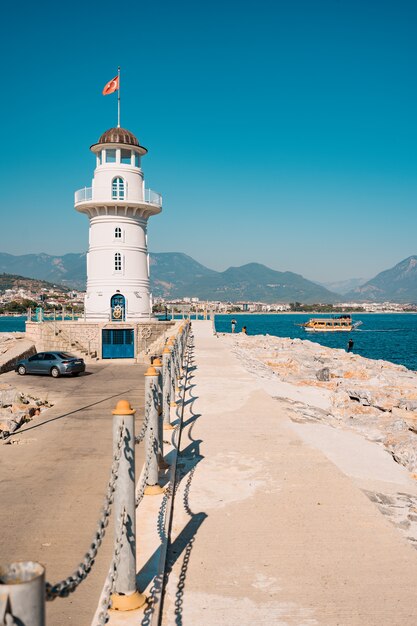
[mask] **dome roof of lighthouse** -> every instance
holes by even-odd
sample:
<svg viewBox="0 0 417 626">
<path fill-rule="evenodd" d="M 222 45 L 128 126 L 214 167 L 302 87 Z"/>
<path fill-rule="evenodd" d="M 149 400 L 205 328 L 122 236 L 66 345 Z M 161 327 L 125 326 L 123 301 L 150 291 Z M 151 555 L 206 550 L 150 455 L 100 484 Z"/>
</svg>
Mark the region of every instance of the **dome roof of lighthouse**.
<svg viewBox="0 0 417 626">
<path fill-rule="evenodd" d="M 118 127 L 114 127 L 104 132 L 100 137 L 97 143 L 89 147 L 93 153 L 99 153 L 103 147 L 108 146 L 112 149 L 116 148 L 120 145 L 130 146 L 134 148 L 134 151 L 144 156 L 147 152 L 147 149 L 140 145 L 139 141 L 133 133 L 126 129 Z"/>
<path fill-rule="evenodd" d="M 139 147 L 140 145 L 138 139 L 128 130 L 119 127 L 115 127 L 108 130 L 102 134 L 98 141 L 98 144 L 102 144 L 113 143 L 130 145 Z"/>
</svg>

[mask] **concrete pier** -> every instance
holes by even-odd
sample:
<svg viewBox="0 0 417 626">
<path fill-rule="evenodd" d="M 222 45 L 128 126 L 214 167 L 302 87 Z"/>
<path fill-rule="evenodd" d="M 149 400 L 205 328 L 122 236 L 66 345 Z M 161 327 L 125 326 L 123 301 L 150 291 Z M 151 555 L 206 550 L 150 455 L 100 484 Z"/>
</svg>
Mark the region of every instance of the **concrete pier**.
<svg viewBox="0 0 417 626">
<path fill-rule="evenodd" d="M 87 373 L 77 378 L 67 377 L 56 379 L 46 376 L 30 376 L 20 377 L 14 372 L 3 374 L 0 381 L 10 383 L 35 396 L 48 397 L 54 406 L 19 430 L 0 446 L 0 551 L 2 564 L 23 560 L 37 560 L 46 567 L 46 579 L 53 584 L 72 573 L 89 547 L 100 516 L 112 458 L 112 412 L 119 399 L 127 397 L 137 410 L 136 418 L 138 431 L 143 420 L 144 366 L 102 363 L 88 366 Z M 90 624 L 113 553 L 113 528 L 109 527 L 91 574 L 69 598 L 59 598 L 46 605 L 46 622 L 48 626 L 65 626 L 69 624 L 84 626 Z M 143 449 L 139 445 L 136 460 L 139 470 L 143 463 Z"/>
<path fill-rule="evenodd" d="M 194 359 L 189 400 L 185 408 L 181 463 L 183 476 L 176 495 L 169 557 L 172 565 L 164 606 L 163 625 L 188 624 L 242 626 L 265 624 L 308 626 L 414 626 L 417 621 L 417 552 L 367 497 L 352 477 L 343 472 L 312 441 L 308 445 L 291 425 L 288 404 L 273 398 L 264 391 L 259 380 L 246 371 L 224 342 L 213 336 L 211 322 L 193 322 L 195 341 Z M 396 475 L 396 464 L 392 462 L 392 484 L 405 491 L 412 490 L 411 478 Z M 365 454 L 368 448 L 358 448 L 358 454 Z"/>
</svg>

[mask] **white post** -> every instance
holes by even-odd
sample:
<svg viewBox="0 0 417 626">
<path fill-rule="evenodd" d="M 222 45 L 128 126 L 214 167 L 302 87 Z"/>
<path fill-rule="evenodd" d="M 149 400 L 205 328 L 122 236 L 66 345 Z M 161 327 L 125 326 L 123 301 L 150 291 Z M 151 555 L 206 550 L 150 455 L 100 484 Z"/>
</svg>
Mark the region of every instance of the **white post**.
<svg viewBox="0 0 417 626">
<path fill-rule="evenodd" d="M 158 373 L 155 368 L 150 366 L 145 374 L 145 411 L 149 411 L 148 416 L 148 423 L 145 438 L 145 458 L 148 465 L 147 470 L 147 477 L 145 491 L 145 495 L 155 495 L 162 494 L 163 490 L 159 483 L 158 450 L 159 452 L 158 431 L 158 407 L 159 403 L 158 396 Z"/>
<path fill-rule="evenodd" d="M 171 350 L 167 345 L 163 351 L 163 364 L 162 387 L 163 400 L 162 404 L 163 416 L 163 430 L 171 430 L 174 428 L 170 422 L 171 389 Z"/>
<path fill-rule="evenodd" d="M 27 562 L 21 561 L 0 567 L 0 619 L 2 624 L 21 624 L 25 626 L 45 626 L 45 568 L 37 562 Z"/>
<path fill-rule="evenodd" d="M 120 531 L 120 521 L 123 515 L 126 516 L 121 550 L 114 592 L 112 596 L 112 609 L 124 611 L 137 609 L 146 602 L 146 597 L 137 591 L 136 584 L 136 513 L 135 490 L 135 426 L 134 422 L 135 411 L 127 400 L 119 400 L 113 413 L 113 451 L 118 450 L 120 431 L 123 427 L 122 443 L 114 501 L 115 529 L 115 539 Z"/>
<path fill-rule="evenodd" d="M 163 442 L 163 372 L 163 365 L 162 361 L 158 358 L 154 359 L 152 364 L 157 372 L 158 376 L 157 382 L 158 402 L 158 442 L 159 446 L 158 451 L 158 465 L 160 470 L 165 470 L 169 468 L 169 466 L 164 459 Z"/>
</svg>

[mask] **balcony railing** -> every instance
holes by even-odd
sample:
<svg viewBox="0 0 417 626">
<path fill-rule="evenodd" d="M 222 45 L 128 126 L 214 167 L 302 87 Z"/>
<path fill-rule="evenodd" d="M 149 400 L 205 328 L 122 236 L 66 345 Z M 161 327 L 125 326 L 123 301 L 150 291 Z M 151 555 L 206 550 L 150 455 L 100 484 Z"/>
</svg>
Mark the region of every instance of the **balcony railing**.
<svg viewBox="0 0 417 626">
<path fill-rule="evenodd" d="M 156 205 L 162 207 L 162 195 L 150 189 L 145 188 L 144 193 L 144 198 L 143 202 L 146 203 Z M 75 192 L 75 204 L 92 200 L 92 187 L 85 187 L 80 189 Z M 123 198 L 123 200 L 127 200 L 129 198 Z"/>
<path fill-rule="evenodd" d="M 158 206 L 162 206 L 162 195 L 150 189 L 145 188 L 144 192 L 144 201 L 147 203 L 154 204 Z"/>
<path fill-rule="evenodd" d="M 92 200 L 92 187 L 85 187 L 81 189 L 80 189 L 75 192 L 75 203 L 77 203 Z"/>
</svg>

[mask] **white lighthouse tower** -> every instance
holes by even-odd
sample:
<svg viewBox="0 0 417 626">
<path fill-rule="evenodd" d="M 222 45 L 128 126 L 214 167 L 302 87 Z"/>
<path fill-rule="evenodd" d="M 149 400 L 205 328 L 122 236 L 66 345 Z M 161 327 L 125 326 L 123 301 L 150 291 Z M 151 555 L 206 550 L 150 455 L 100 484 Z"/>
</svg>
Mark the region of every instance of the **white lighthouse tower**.
<svg viewBox="0 0 417 626">
<path fill-rule="evenodd" d="M 119 127 L 110 129 L 103 134 L 97 143 L 91 146 L 91 150 L 96 156 L 96 167 L 91 187 L 81 189 L 75 193 L 75 209 L 87 215 L 90 221 L 87 261 L 87 290 L 85 302 L 85 317 L 87 322 L 133 323 L 149 319 L 151 312 L 149 277 L 149 263 L 147 245 L 147 221 L 150 216 L 160 213 L 162 209 L 162 199 L 160 195 L 146 188 L 140 159 L 148 152 L 130 131 Z"/>
</svg>

